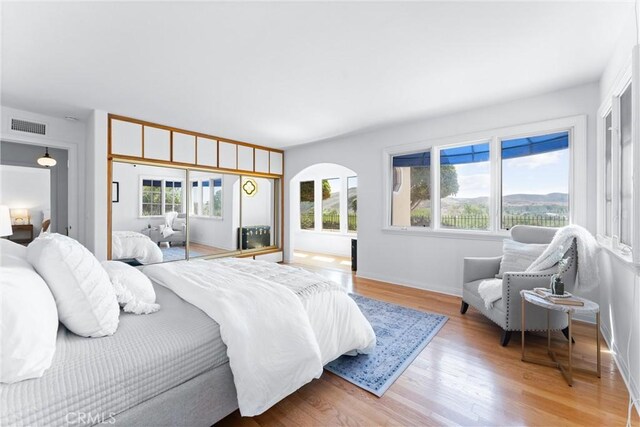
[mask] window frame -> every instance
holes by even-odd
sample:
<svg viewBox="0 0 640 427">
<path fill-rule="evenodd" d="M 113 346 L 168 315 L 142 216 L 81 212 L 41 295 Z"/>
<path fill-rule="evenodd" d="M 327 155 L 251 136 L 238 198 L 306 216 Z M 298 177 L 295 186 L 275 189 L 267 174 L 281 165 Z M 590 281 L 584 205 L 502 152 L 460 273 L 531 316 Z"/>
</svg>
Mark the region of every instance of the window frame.
<svg viewBox="0 0 640 427">
<path fill-rule="evenodd" d="M 508 230 L 501 229 L 502 170 L 501 147 L 501 140 L 566 131 L 569 131 L 569 155 L 570 159 L 569 172 L 569 223 L 586 226 L 587 198 L 587 158 L 586 154 L 587 140 L 587 115 L 573 116 L 514 126 L 499 128 L 385 148 L 382 155 L 383 173 L 383 219 L 382 230 L 386 232 L 405 234 L 419 234 L 443 237 L 492 239 L 501 239 L 509 235 Z M 489 217 L 490 226 L 488 230 L 452 229 L 440 227 L 440 151 L 444 149 L 482 143 L 490 143 L 490 184 Z M 431 177 L 432 223 L 431 227 L 403 227 L 391 225 L 391 192 L 393 188 L 393 156 L 431 150 Z"/>
<path fill-rule="evenodd" d="M 140 175 L 139 179 L 138 210 L 138 218 L 163 218 L 166 213 L 165 207 L 166 187 L 165 185 L 167 181 L 174 182 L 180 182 L 182 191 L 182 205 L 183 209 L 186 202 L 185 195 L 185 188 L 184 186 L 185 180 L 177 178 L 170 177 L 144 176 Z M 161 215 L 143 215 L 143 184 L 144 180 L 161 181 Z M 183 211 L 178 213 L 184 213 Z"/>
<path fill-rule="evenodd" d="M 621 223 L 621 165 L 620 100 L 623 93 L 631 86 L 632 108 L 632 148 L 633 152 L 632 173 L 633 178 L 640 176 L 640 120 L 638 112 L 640 108 L 640 47 L 636 46 L 627 65 L 621 72 L 618 78 L 600 106 L 597 117 L 597 177 L 598 181 L 597 190 L 597 237 L 600 244 L 606 249 L 622 260 L 636 267 L 640 272 L 640 250 L 632 250 L 640 246 L 640 215 L 632 209 L 640 200 L 640 185 L 636 178 L 632 191 L 630 244 L 624 244 L 620 242 Z M 606 195 L 606 161 L 605 156 L 607 132 L 611 132 L 611 204 L 610 235 L 607 234 Z M 609 113 L 612 114 L 611 125 L 617 132 L 606 128 L 606 119 Z"/>
<path fill-rule="evenodd" d="M 195 178 L 197 179 L 190 178 L 189 185 L 191 192 L 193 188 L 193 183 L 197 183 L 197 192 L 198 212 L 192 212 L 193 204 L 194 201 L 191 195 L 190 202 L 189 212 L 192 217 L 206 219 L 224 220 L 224 173 L 218 178 Z M 216 179 L 220 179 L 221 184 L 219 188 L 222 193 L 220 212 L 220 215 L 214 215 L 213 202 L 215 194 L 215 187 L 214 182 Z M 211 207 L 212 215 L 206 215 L 202 213 L 203 207 L 203 194 L 206 188 L 201 183 L 209 181 L 209 185 L 207 188 L 211 202 Z"/>
</svg>

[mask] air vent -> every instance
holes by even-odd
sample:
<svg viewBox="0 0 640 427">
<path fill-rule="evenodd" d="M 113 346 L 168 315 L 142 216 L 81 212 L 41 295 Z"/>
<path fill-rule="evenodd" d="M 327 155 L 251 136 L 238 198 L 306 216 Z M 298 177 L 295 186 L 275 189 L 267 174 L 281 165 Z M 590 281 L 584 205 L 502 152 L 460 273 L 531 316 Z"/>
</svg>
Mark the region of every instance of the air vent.
<svg viewBox="0 0 640 427">
<path fill-rule="evenodd" d="M 18 119 L 11 119 L 11 130 L 30 133 L 35 134 L 46 135 L 46 125 L 41 123 L 32 122 Z"/>
</svg>

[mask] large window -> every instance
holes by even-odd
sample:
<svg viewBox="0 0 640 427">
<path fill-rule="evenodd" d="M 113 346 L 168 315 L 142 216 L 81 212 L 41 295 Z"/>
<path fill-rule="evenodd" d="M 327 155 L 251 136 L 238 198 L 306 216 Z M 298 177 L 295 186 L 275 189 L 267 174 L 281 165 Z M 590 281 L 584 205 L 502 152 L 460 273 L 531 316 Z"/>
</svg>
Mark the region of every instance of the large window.
<svg viewBox="0 0 640 427">
<path fill-rule="evenodd" d="M 605 187 L 604 191 L 605 225 L 605 235 L 610 237 L 612 234 L 613 206 L 613 170 L 612 165 L 613 153 L 612 138 L 611 134 L 612 126 L 612 112 L 609 112 L 605 119 L 605 158 L 604 183 Z"/>
<path fill-rule="evenodd" d="M 569 222 L 569 173 L 570 169 L 569 132 L 560 132 L 505 140 L 501 141 L 502 175 L 501 225 L 504 230 L 519 224 L 557 227 L 566 226 Z"/>
<path fill-rule="evenodd" d="M 485 230 L 489 229 L 490 164 L 489 159 L 490 155 L 489 142 L 485 143 L 460 146 L 440 150 L 440 223 L 442 228 L 457 229 L 470 229 Z"/>
<path fill-rule="evenodd" d="M 424 151 L 416 153 L 394 156 L 392 161 L 393 171 L 391 225 L 403 227 L 413 226 L 422 227 L 429 227 L 431 223 L 431 151 Z"/>
<path fill-rule="evenodd" d="M 636 262 L 640 262 L 640 252 L 631 249 L 640 242 L 634 240 L 635 229 L 640 226 L 640 216 L 637 211 L 638 201 L 633 199 L 638 190 L 634 188 L 634 175 L 638 175 L 638 165 L 634 165 L 634 150 L 638 150 L 639 139 L 634 137 L 633 121 L 637 116 L 637 112 L 633 111 L 636 82 L 625 81 L 621 80 L 614 89 L 611 100 L 601 106 L 600 138 L 599 155 L 599 193 L 598 232 L 603 238 L 603 244 L 622 256 L 631 258 Z"/>
<path fill-rule="evenodd" d="M 355 176 L 347 178 L 347 191 L 348 227 L 348 231 L 357 231 L 357 194 L 358 178 Z"/>
<path fill-rule="evenodd" d="M 631 247 L 632 233 L 633 182 L 633 152 L 632 129 L 632 94 L 631 85 L 629 85 L 620 98 L 620 204 L 620 242 Z"/>
<path fill-rule="evenodd" d="M 505 231 L 518 224 L 558 227 L 574 222 L 581 224 L 586 223 L 586 201 L 584 183 L 586 179 L 586 151 L 583 146 L 586 136 L 586 117 L 579 116 L 481 132 L 465 136 L 469 142 L 457 141 L 454 136 L 435 141 L 420 150 L 420 144 L 412 144 L 413 151 L 384 150 L 389 157 L 388 194 L 389 211 L 385 214 L 388 226 L 403 229 L 414 229 L 486 231 Z"/>
<path fill-rule="evenodd" d="M 315 227 L 315 185 L 314 181 L 304 181 L 300 183 L 300 227 L 304 230 L 313 230 Z"/>
<path fill-rule="evenodd" d="M 339 178 L 333 178 L 331 179 L 322 180 L 322 191 L 323 195 L 322 206 L 322 229 L 325 231 L 340 231 L 340 187 L 341 183 Z M 324 195 L 328 192 L 329 196 L 325 198 Z"/>
</svg>

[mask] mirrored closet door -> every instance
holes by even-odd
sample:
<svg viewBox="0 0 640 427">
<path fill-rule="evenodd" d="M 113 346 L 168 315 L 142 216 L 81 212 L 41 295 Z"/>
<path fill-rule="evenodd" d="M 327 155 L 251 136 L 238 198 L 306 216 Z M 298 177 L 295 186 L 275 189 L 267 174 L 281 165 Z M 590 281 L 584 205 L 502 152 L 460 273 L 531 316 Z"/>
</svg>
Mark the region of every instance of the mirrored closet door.
<svg viewBox="0 0 640 427">
<path fill-rule="evenodd" d="M 112 204 L 111 219 L 112 259 L 119 260 L 135 265 L 148 264 L 186 259 L 187 231 L 187 199 L 186 194 L 187 172 L 183 169 L 153 166 L 142 164 L 112 162 Z"/>
</svg>

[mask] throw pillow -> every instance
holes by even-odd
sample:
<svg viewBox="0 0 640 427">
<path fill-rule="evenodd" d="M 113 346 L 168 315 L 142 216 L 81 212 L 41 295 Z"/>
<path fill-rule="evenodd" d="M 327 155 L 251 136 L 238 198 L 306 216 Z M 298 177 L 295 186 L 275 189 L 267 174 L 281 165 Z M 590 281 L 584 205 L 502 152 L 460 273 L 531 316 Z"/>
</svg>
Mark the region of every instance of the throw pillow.
<svg viewBox="0 0 640 427">
<path fill-rule="evenodd" d="M 84 337 L 98 337 L 112 335 L 118 327 L 119 315 L 119 308 L 116 297 L 107 273 L 92 253 L 74 239 L 55 233 L 51 233 L 34 240 L 27 248 L 27 259 L 47 283 L 55 299 L 60 321 L 71 331 Z"/>
<path fill-rule="evenodd" d="M 102 265 L 108 274 L 114 289 L 118 302 L 125 312 L 130 312 L 136 314 L 149 314 L 158 311 L 160 306 L 155 303 L 156 297 L 151 280 L 135 267 L 119 261 L 103 261 Z"/>
<path fill-rule="evenodd" d="M 524 272 L 544 251 L 548 245 L 546 244 L 527 244 L 508 239 L 503 240 L 503 254 L 500 266 L 499 272 L 495 277 L 502 279 L 504 272 Z"/>
</svg>

